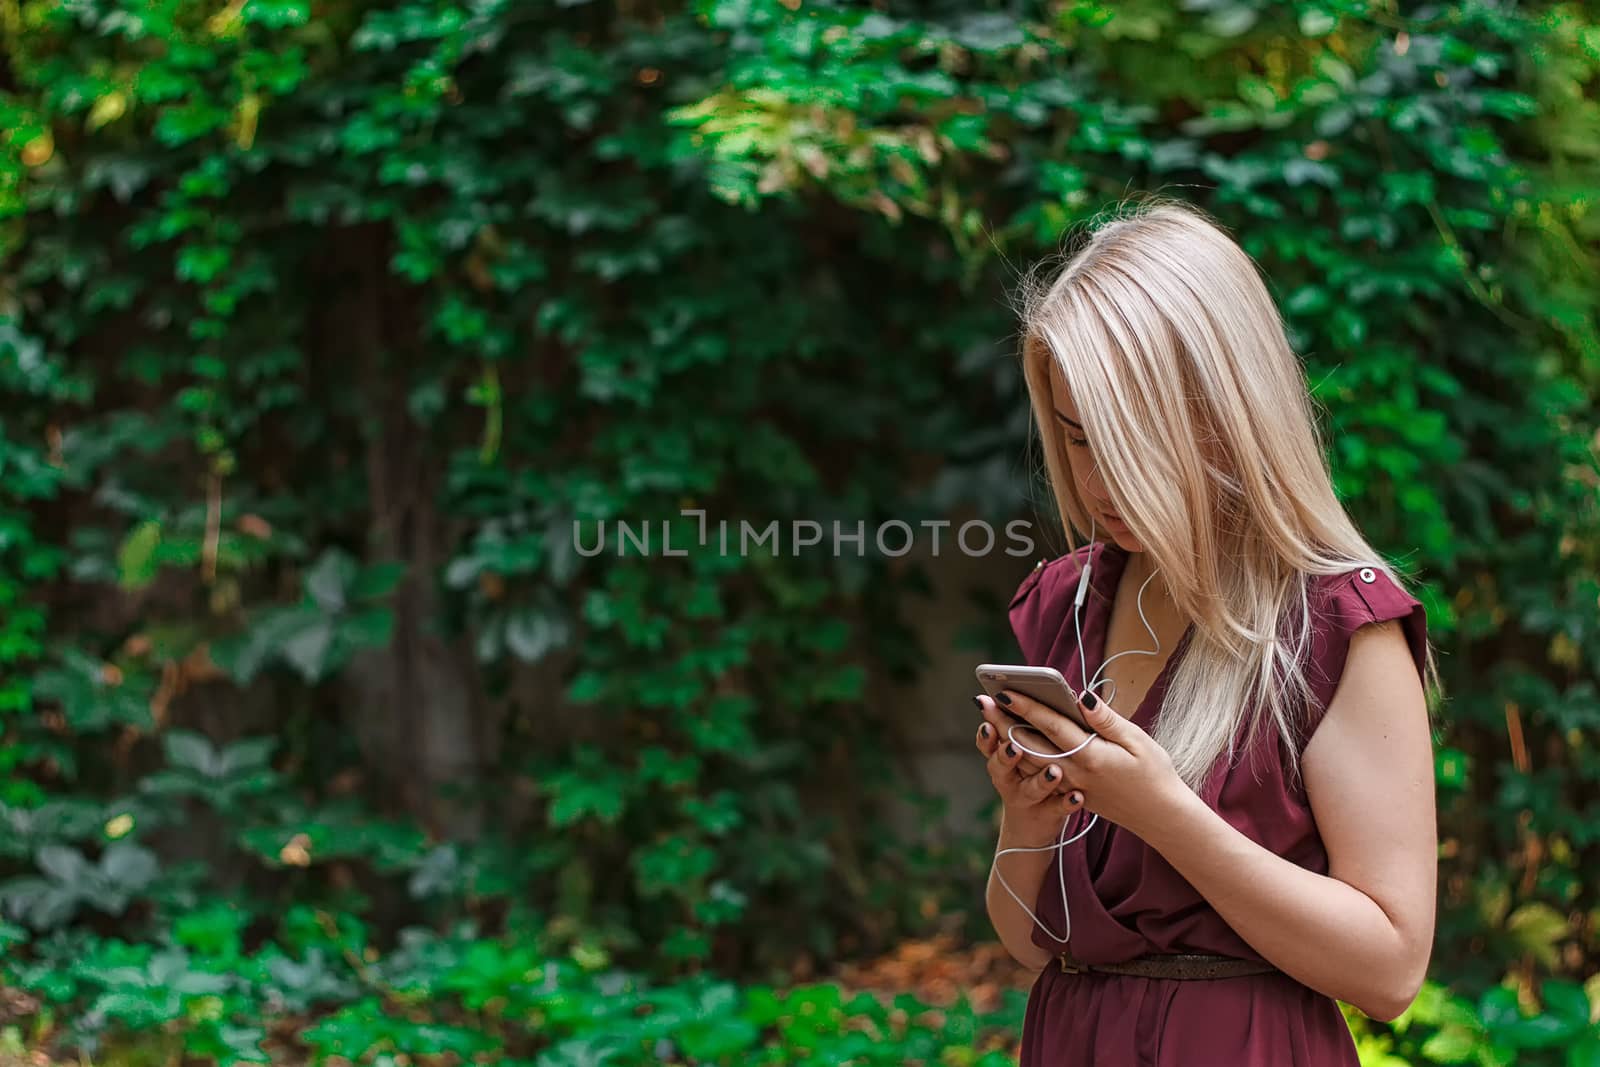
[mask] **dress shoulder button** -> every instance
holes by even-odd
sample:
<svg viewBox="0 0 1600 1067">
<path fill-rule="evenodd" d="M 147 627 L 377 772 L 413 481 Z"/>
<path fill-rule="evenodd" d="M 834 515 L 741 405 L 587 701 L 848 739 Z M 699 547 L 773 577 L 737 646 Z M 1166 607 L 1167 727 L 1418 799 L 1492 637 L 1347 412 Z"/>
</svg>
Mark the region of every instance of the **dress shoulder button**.
<svg viewBox="0 0 1600 1067">
<path fill-rule="evenodd" d="M 1376 580 L 1376 573 L 1372 568 L 1369 567 L 1360 569 L 1359 574 L 1360 581 L 1370 584 Z"/>
</svg>

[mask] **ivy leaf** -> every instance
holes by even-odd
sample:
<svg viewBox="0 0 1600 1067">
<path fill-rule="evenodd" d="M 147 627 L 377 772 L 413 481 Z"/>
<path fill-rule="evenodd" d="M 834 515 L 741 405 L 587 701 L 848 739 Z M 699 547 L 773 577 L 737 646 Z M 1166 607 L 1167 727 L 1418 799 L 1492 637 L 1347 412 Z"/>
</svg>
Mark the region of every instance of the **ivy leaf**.
<svg viewBox="0 0 1600 1067">
<path fill-rule="evenodd" d="M 385 562 L 361 568 L 350 581 L 347 588 L 350 601 L 361 602 L 386 597 L 392 594 L 406 574 L 407 566 L 401 562 Z"/>
<path fill-rule="evenodd" d="M 1468 1029 L 1453 1026 L 1442 1029 L 1428 1037 L 1422 1044 L 1421 1051 L 1430 1063 L 1449 1064 L 1463 1064 L 1471 1061 L 1483 1044 L 1482 1036 Z"/>
<path fill-rule="evenodd" d="M 322 610 L 332 613 L 343 609 L 347 601 L 347 592 L 355 581 L 356 563 L 345 553 L 336 549 L 330 549 L 322 554 L 305 577 L 305 590 Z"/>
<path fill-rule="evenodd" d="M 1461 750 L 1450 747 L 1441 747 L 1437 752 L 1435 759 L 1436 765 L 1436 781 L 1440 786 L 1455 789 L 1462 788 L 1466 785 L 1469 771 L 1469 756 Z"/>
<path fill-rule="evenodd" d="M 229 745 L 223 753 L 217 769 L 218 776 L 223 777 L 265 768 L 268 764 L 271 753 L 277 744 L 276 738 L 262 737 L 242 740 Z"/>
<path fill-rule="evenodd" d="M 510 613 L 507 619 L 504 634 L 507 648 L 520 659 L 530 663 L 537 662 L 554 649 L 566 643 L 569 633 L 565 620 L 548 614 L 535 605 L 526 605 Z"/>
<path fill-rule="evenodd" d="M 289 604 L 264 611 L 243 632 L 213 642 L 210 651 L 212 661 L 239 684 L 248 685 L 264 667 L 280 655 L 284 642 L 322 617 L 318 609 Z"/>
<path fill-rule="evenodd" d="M 1592 1031 L 1578 1039 L 1567 1051 L 1566 1067 L 1600 1067 L 1600 1035 Z"/>
<path fill-rule="evenodd" d="M 35 860 L 39 869 L 55 881 L 67 884 L 83 884 L 92 876 L 92 866 L 82 853 L 75 849 L 59 845 L 46 845 L 39 849 Z"/>
<path fill-rule="evenodd" d="M 245 22 L 258 25 L 270 30 L 306 25 L 309 20 L 309 4 L 303 0 L 247 0 L 241 11 L 241 17 Z"/>
<path fill-rule="evenodd" d="M 159 868 L 154 853 L 132 842 L 121 840 L 108 847 L 101 859 L 100 868 L 110 882 L 130 895 L 147 887 L 156 877 Z"/>
<path fill-rule="evenodd" d="M 148 586 L 158 572 L 157 551 L 161 541 L 162 531 L 161 522 L 152 519 L 139 523 L 124 540 L 118 551 L 118 579 L 122 589 L 135 590 Z"/>
<path fill-rule="evenodd" d="M 626 778 L 619 775 L 598 749 L 588 744 L 574 750 L 570 763 L 546 775 L 543 783 L 544 789 L 552 798 L 548 817 L 551 826 L 559 828 L 570 825 L 590 815 L 606 823 L 614 823 L 624 810 L 628 784 Z"/>
<path fill-rule="evenodd" d="M 673 891 L 686 892 L 690 886 L 705 878 L 717 867 L 717 853 L 709 846 L 680 835 L 674 835 L 639 851 L 635 863 L 635 883 L 643 896 L 657 896 Z"/>
<path fill-rule="evenodd" d="M 1531 953 L 1545 966 L 1553 969 L 1559 965 L 1558 944 L 1568 936 L 1570 931 L 1567 919 L 1553 908 L 1541 902 L 1531 902 L 1517 909 L 1507 919 L 1507 930 L 1519 946 Z"/>
<path fill-rule="evenodd" d="M 1546 1008 L 1552 1015 L 1579 1029 L 1589 1026 L 1591 1012 L 1589 998 L 1582 986 L 1572 982 L 1553 979 L 1544 982 L 1541 987 L 1541 993 Z"/>
<path fill-rule="evenodd" d="M 387 606 L 356 613 L 340 620 L 337 629 L 337 636 L 341 645 L 348 646 L 349 650 L 367 647 L 380 647 L 388 644 L 393 634 L 394 614 Z"/>
<path fill-rule="evenodd" d="M 309 622 L 306 626 L 289 636 L 280 646 L 280 651 L 285 660 L 308 682 L 317 682 L 323 678 L 329 661 L 329 653 L 334 643 L 335 629 L 333 621 L 324 617 Z"/>
<path fill-rule="evenodd" d="M 1207 16 L 1204 23 L 1206 31 L 1216 36 L 1225 38 L 1241 36 L 1254 26 L 1259 14 L 1250 8 L 1242 6 L 1231 6 L 1214 12 Z"/>
<path fill-rule="evenodd" d="M 1301 34 L 1308 38 L 1315 38 L 1325 36 L 1338 27 L 1338 18 L 1327 11 L 1312 9 L 1301 10 L 1299 17 L 1299 26 Z"/>
<path fill-rule="evenodd" d="M 215 748 L 207 738 L 194 731 L 175 729 L 166 732 L 162 739 L 168 762 L 176 768 L 190 771 L 205 778 L 215 776 L 220 768 L 220 758 Z"/>
</svg>

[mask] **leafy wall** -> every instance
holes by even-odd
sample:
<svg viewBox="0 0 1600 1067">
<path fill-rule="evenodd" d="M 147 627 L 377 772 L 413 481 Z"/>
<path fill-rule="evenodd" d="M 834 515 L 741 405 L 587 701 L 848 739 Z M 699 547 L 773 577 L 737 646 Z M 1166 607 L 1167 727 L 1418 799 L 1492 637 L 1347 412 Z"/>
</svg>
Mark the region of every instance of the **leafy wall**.
<svg viewBox="0 0 1600 1067">
<path fill-rule="evenodd" d="M 250 1055 L 257 1016 L 343 1005 L 395 1013 L 423 941 L 505 961 L 509 989 L 535 958 L 770 976 L 799 952 L 825 959 L 878 947 L 921 924 L 924 910 L 978 909 L 979 887 L 938 841 L 906 847 L 885 838 L 879 804 L 897 785 L 884 775 L 865 682 L 950 652 L 915 647 L 906 621 L 926 576 L 877 552 L 584 556 L 573 550 L 574 523 L 671 522 L 680 544 L 695 540 L 692 512 L 756 522 L 938 519 L 958 508 L 1001 521 L 1039 509 L 1005 296 L 1019 269 L 1118 196 L 1143 188 L 1201 204 L 1231 228 L 1265 268 L 1330 422 L 1340 489 L 1368 535 L 1423 582 L 1451 700 L 1439 711 L 1443 836 L 1437 977 L 1415 1018 L 1373 1046 L 1502 1058 L 1546 1045 L 1600 1053 L 1583 1008 L 1599 919 L 1600 507 L 1597 507 L 1595 334 L 1600 35 L 1580 5 L 595 3 L 0 4 L 0 888 L 18 981 L 55 1006 L 73 1041 L 185 1020 L 190 1047 Z M 468 1011 L 511 995 L 425 973 L 429 995 Z"/>
</svg>

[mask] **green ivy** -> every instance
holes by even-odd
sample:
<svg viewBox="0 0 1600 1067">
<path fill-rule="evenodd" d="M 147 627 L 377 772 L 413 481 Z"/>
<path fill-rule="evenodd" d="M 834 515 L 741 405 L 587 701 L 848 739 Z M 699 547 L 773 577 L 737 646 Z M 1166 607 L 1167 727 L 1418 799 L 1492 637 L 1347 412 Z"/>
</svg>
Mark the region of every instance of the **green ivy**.
<svg viewBox="0 0 1600 1067">
<path fill-rule="evenodd" d="M 1600 533 L 1596 217 L 1600 27 L 1580 4 L 1390 6 L 1334 0 L 875 5 L 745 0 L 644 7 L 496 0 L 365 5 L 14 2 L 0 18 L 0 894 L 11 979 L 46 1002 L 28 1039 L 94 1047 L 146 1035 L 152 1059 L 259 1060 L 275 1013 L 316 1013 L 303 1042 L 314 1057 L 628 1063 L 668 1039 L 684 1062 L 999 1062 L 973 1048 L 970 1014 L 923 1026 L 812 990 L 792 1003 L 693 976 L 770 977 L 801 952 L 824 960 L 881 946 L 924 923 L 923 908 L 975 911 L 987 857 L 894 835 L 880 812 L 908 788 L 881 755 L 899 742 L 869 703 L 868 678 L 908 679 L 934 654 L 911 637 L 927 573 L 875 551 L 662 554 L 717 523 L 1019 517 L 1044 510 L 1021 465 L 1028 420 L 1003 298 L 1018 269 L 1128 190 L 1182 194 L 1216 214 L 1262 264 L 1327 418 L 1337 487 L 1368 534 L 1420 580 L 1452 699 L 1440 710 L 1441 916 L 1432 991 L 1394 1028 L 1357 1023 L 1366 1062 L 1593 1063 L 1596 1040 L 1574 992 L 1597 945 Z M 652 531 L 654 554 L 576 551 L 618 520 Z M 529 992 L 530 975 L 557 960 L 594 979 L 589 993 Z M 651 1001 L 609 986 L 625 965 L 671 979 Z M 1002 591 L 983 599 L 992 639 L 1003 639 Z"/>
</svg>

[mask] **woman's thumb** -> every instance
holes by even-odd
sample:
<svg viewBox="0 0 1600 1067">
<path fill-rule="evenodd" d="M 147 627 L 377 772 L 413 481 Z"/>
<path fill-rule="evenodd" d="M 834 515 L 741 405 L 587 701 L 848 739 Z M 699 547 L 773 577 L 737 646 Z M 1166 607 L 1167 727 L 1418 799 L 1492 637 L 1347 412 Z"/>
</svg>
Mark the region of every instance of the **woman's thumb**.
<svg viewBox="0 0 1600 1067">
<path fill-rule="evenodd" d="M 1092 692 L 1086 690 L 1079 703 L 1084 712 L 1085 721 L 1093 731 L 1110 739 L 1117 731 L 1123 720 L 1121 716 L 1105 701 L 1099 698 Z"/>
</svg>

